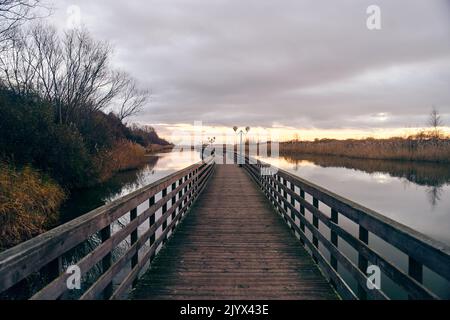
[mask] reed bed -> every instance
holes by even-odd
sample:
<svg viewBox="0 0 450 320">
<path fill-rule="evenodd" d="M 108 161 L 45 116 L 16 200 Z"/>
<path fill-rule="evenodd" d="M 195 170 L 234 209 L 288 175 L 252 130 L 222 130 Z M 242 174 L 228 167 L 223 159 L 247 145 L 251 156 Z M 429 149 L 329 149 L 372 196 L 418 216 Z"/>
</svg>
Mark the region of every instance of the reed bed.
<svg viewBox="0 0 450 320">
<path fill-rule="evenodd" d="M 393 138 L 387 139 L 339 140 L 327 139 L 311 141 L 292 141 L 280 143 L 280 155 L 306 154 L 340 156 L 365 159 L 420 161 L 450 163 L 450 138 L 437 138 L 427 137 L 423 138 L 413 137 L 407 138 Z"/>
<path fill-rule="evenodd" d="M 116 172 L 131 170 L 139 168 L 147 163 L 148 159 L 146 156 L 146 149 L 139 144 L 123 139 L 115 143 L 112 149 L 103 151 L 98 154 L 95 160 L 95 165 L 99 172 L 99 181 L 104 182 L 111 178 Z"/>
</svg>

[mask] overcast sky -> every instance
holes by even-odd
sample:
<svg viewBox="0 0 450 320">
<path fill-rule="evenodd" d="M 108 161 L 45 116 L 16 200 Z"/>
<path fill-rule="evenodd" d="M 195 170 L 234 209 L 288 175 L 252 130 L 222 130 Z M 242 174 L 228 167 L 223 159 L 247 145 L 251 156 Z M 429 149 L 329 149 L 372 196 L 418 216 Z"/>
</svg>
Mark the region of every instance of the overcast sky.
<svg viewBox="0 0 450 320">
<path fill-rule="evenodd" d="M 135 120 L 152 124 L 167 124 L 192 123 L 197 119 L 208 125 L 221 126 L 244 125 L 270 127 L 275 126 L 305 129 L 309 128 L 335 130 L 343 129 L 368 130 L 379 128 L 391 128 L 423 126 L 433 105 L 439 109 L 448 125 L 450 120 L 450 0 L 342 0 L 338 1 L 304 0 L 281 1 L 251 0 L 95 0 L 57 0 L 52 20 L 62 28 L 66 26 L 68 6 L 76 5 L 81 9 L 81 21 L 97 39 L 110 41 L 116 48 L 114 63 L 138 78 L 143 85 L 151 90 L 152 98 L 144 113 Z M 381 9 L 381 30 L 367 30 L 367 6 L 377 4 Z"/>
</svg>

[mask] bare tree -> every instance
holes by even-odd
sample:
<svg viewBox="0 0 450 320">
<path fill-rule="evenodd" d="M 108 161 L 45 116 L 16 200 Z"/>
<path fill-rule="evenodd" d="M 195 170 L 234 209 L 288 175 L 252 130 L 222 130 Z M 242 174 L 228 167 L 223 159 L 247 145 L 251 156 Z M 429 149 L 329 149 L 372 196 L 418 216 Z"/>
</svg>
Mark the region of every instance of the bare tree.
<svg viewBox="0 0 450 320">
<path fill-rule="evenodd" d="M 0 54 L 0 69 L 2 73 L 2 79 L 4 83 L 9 89 L 18 94 L 28 94 L 34 91 L 34 83 L 36 75 L 37 75 L 35 67 L 36 63 L 36 55 L 24 36 L 22 32 L 17 32 L 11 42 L 11 46 L 8 50 L 8 54 Z"/>
<path fill-rule="evenodd" d="M 439 111 L 433 106 L 432 110 L 430 113 L 429 117 L 428 124 L 432 129 L 432 135 L 434 138 L 438 138 L 441 136 L 441 132 L 440 127 L 444 126 L 443 125 L 443 121 L 440 114 L 439 115 Z"/>
<path fill-rule="evenodd" d="M 429 124 L 431 128 L 437 129 L 443 125 L 443 122 L 438 110 L 434 107 L 433 106 L 431 113 L 430 111 Z"/>
<path fill-rule="evenodd" d="M 92 39 L 86 30 L 73 30 L 65 34 L 63 41 L 63 73 L 60 81 L 63 100 L 66 109 L 64 121 L 67 121 L 77 113 L 83 109 L 87 109 L 91 111 L 96 111 L 105 109 L 111 101 L 120 91 L 123 86 L 120 79 L 115 72 L 111 71 L 109 60 L 113 50 L 107 42 L 99 42 Z"/>
<path fill-rule="evenodd" d="M 42 24 L 38 24 L 32 27 L 16 33 L 13 46 L 0 54 L 0 71 L 3 82 L 12 90 L 20 94 L 31 93 L 36 94 L 55 105 L 58 117 L 59 123 L 71 123 L 88 112 L 104 111 L 114 104 L 119 104 L 117 114 L 121 120 L 136 114 L 141 111 L 149 96 L 148 91 L 139 89 L 136 81 L 126 74 L 112 70 L 110 63 L 112 48 L 107 42 L 95 41 L 86 30 L 73 30 L 60 35 L 54 27 Z"/>
<path fill-rule="evenodd" d="M 14 35 L 14 31 L 25 21 L 33 19 L 37 17 L 33 11 L 40 5 L 41 1 L 39 0 L 0 0 L 0 43 L 4 44 L 3 43 L 8 40 L 12 39 Z"/>
<path fill-rule="evenodd" d="M 119 106 L 117 112 L 118 118 L 122 121 L 127 118 L 131 116 L 135 115 L 142 111 L 143 108 L 149 97 L 149 91 L 145 90 L 139 89 L 135 80 L 124 74 L 124 85 L 119 98 Z"/>
</svg>

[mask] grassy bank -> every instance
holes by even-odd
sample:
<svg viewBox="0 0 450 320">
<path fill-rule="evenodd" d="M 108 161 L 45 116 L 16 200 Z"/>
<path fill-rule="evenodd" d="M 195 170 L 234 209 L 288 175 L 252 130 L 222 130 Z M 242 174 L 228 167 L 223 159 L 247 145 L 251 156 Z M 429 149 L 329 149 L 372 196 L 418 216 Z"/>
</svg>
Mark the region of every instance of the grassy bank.
<svg viewBox="0 0 450 320">
<path fill-rule="evenodd" d="M 65 194 L 61 187 L 53 180 L 29 166 L 19 169 L 0 162 L 0 250 L 13 246 L 46 230 L 56 222 L 58 215 L 58 209 L 65 198 Z"/>
<path fill-rule="evenodd" d="M 175 147 L 172 145 L 163 145 L 154 144 L 150 145 L 145 148 L 147 154 L 152 154 L 162 152 L 169 152 Z"/>
<path fill-rule="evenodd" d="M 450 138 L 435 138 L 428 136 L 415 136 L 407 138 L 373 139 L 353 140 L 337 140 L 327 139 L 311 141 L 293 141 L 280 143 L 280 155 L 291 155 L 300 154 L 323 155 L 340 156 L 364 159 L 393 160 L 434 162 L 445 163 L 450 163 Z"/>
<path fill-rule="evenodd" d="M 112 148 L 101 153 L 95 158 L 95 165 L 100 169 L 98 181 L 102 183 L 110 179 L 115 173 L 139 168 L 145 164 L 147 160 L 146 156 L 146 151 L 144 147 L 134 142 L 124 139 L 116 141 Z"/>
</svg>

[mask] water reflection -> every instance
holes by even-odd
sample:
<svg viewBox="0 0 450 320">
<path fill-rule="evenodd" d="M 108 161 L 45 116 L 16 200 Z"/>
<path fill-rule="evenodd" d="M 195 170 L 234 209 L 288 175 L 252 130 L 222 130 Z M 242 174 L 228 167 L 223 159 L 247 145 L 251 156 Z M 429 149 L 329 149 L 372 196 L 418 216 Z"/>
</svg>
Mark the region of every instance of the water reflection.
<svg viewBox="0 0 450 320">
<path fill-rule="evenodd" d="M 94 187 L 80 190 L 76 190 L 71 193 L 69 198 L 62 207 L 60 213 L 60 223 L 64 223 L 114 200 L 124 196 L 170 174 L 199 161 L 200 157 L 199 153 L 195 151 L 177 151 L 157 154 L 148 156 L 148 161 L 143 167 L 137 170 L 131 170 L 124 172 L 120 172 L 107 182 Z"/>
<path fill-rule="evenodd" d="M 429 201 L 434 208 L 440 200 L 443 193 L 443 189 L 442 186 L 433 186 L 429 188 L 428 188 L 427 192 Z"/>
<path fill-rule="evenodd" d="M 265 158 L 261 159 L 328 189 L 334 192 L 379 212 L 392 219 L 404 224 L 429 236 L 450 245 L 450 191 L 450 166 L 442 164 L 346 158 L 344 157 L 308 155 L 299 155 L 297 156 L 282 156 L 278 159 Z"/>
<path fill-rule="evenodd" d="M 324 168 L 331 167 L 338 167 L 357 170 L 372 174 L 375 180 L 380 183 L 387 183 L 390 177 L 396 177 L 421 186 L 425 186 L 427 198 L 433 209 L 441 199 L 443 192 L 443 187 L 450 182 L 450 166 L 443 164 L 398 161 L 363 159 L 355 159 L 343 157 L 329 156 L 306 155 L 296 156 L 289 155 L 282 157 L 288 162 L 294 165 L 295 170 L 298 171 L 299 167 L 307 165 L 316 165 Z"/>
<path fill-rule="evenodd" d="M 329 156 L 303 155 L 293 156 L 282 156 L 286 161 L 294 165 L 296 170 L 301 166 L 310 164 L 319 166 L 324 168 L 331 167 L 340 167 L 349 169 L 353 169 L 376 175 L 383 173 L 393 177 L 402 178 L 418 185 L 436 187 L 441 187 L 450 182 L 450 166 L 445 164 L 427 163 L 400 161 L 378 160 L 366 159 L 356 159 L 343 157 Z"/>
<path fill-rule="evenodd" d="M 64 223 L 116 199 L 124 196 L 172 173 L 187 167 L 192 164 L 200 161 L 200 154 L 195 151 L 178 151 L 149 156 L 146 165 L 139 169 L 119 173 L 106 183 L 94 187 L 76 191 L 72 193 L 69 199 L 62 208 L 60 223 Z M 62 261 L 63 271 L 69 266 L 75 264 L 88 254 L 96 249 L 101 243 L 101 235 L 97 232 L 71 250 L 64 254 Z M 100 261 L 83 275 L 81 290 L 71 291 L 64 296 L 65 299 L 78 299 L 99 277 L 104 272 Z M 128 235 L 112 250 L 112 259 L 114 263 L 121 258 L 130 247 L 131 239 Z M 116 233 L 131 221 L 128 213 L 112 223 L 112 234 Z M 32 279 L 33 288 L 26 288 L 22 285 L 12 296 L 19 297 L 18 293 L 23 293 L 25 298 L 37 292 L 39 287 L 36 281 Z M 112 278 L 113 286 L 117 286 L 131 269 L 129 265 Z M 148 220 L 137 229 L 140 235 L 149 228 Z M 138 206 L 138 215 L 148 208 L 148 202 Z M 149 240 L 138 250 L 147 250 L 149 246 Z M 161 208 L 156 213 L 156 219 L 162 215 Z M 156 233 L 160 234 L 163 230 L 158 229 Z M 45 270 L 41 275 L 45 276 Z"/>
</svg>

